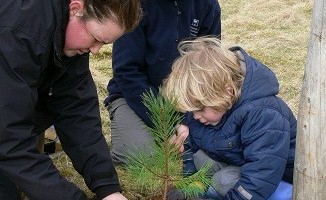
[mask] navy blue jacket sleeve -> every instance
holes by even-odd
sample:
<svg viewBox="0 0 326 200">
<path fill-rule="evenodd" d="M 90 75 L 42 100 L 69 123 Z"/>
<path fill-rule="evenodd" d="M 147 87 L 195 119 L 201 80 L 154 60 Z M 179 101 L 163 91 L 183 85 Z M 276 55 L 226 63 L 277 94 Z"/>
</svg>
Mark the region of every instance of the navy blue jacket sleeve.
<svg viewBox="0 0 326 200">
<path fill-rule="evenodd" d="M 182 156 L 183 160 L 183 175 L 185 176 L 189 176 L 197 172 L 197 170 L 195 166 L 194 161 L 193 154 L 199 149 L 196 149 L 195 144 L 192 143 L 191 139 L 192 138 L 188 136 L 186 140 L 185 139 L 184 148 L 185 148 L 184 152 Z"/>
<path fill-rule="evenodd" d="M 234 199 L 252 199 L 263 200 L 268 198 L 276 189 L 283 176 L 286 165 L 290 147 L 290 122 L 276 110 L 257 107 L 251 110 L 244 119 L 243 125 L 241 131 L 241 141 L 243 145 L 243 149 L 245 164 L 241 166 L 241 179 L 236 183 L 235 187 L 228 192 L 225 199 L 229 200 Z"/>
<path fill-rule="evenodd" d="M 194 159 L 193 155 L 199 150 L 199 148 L 192 139 L 191 135 L 189 134 L 184 143 L 184 152 L 182 156 L 183 160 L 183 172 L 184 176 L 188 176 L 193 174 L 197 172 L 197 170 L 194 163 Z M 184 120 L 186 126 L 187 125 L 193 120 L 191 113 L 187 113 L 186 112 Z M 193 130 L 189 130 L 190 132 Z"/>
<path fill-rule="evenodd" d="M 209 7 L 207 13 L 205 17 L 198 33 L 199 36 L 211 35 L 215 35 L 221 38 L 221 9 L 219 4 L 218 1 L 214 0 L 210 0 L 209 3 Z"/>
<path fill-rule="evenodd" d="M 114 43 L 113 50 L 113 57 L 112 62 L 114 79 L 122 94 L 128 104 L 136 113 L 146 124 L 151 124 L 150 120 L 147 114 L 148 112 L 147 108 L 142 104 L 142 100 L 141 96 L 144 92 L 152 90 L 155 96 L 158 92 L 157 88 L 153 87 L 150 82 L 145 72 L 145 55 L 147 46 L 146 45 L 146 37 L 143 31 L 142 26 L 138 26 L 134 31 L 125 35 Z"/>
</svg>

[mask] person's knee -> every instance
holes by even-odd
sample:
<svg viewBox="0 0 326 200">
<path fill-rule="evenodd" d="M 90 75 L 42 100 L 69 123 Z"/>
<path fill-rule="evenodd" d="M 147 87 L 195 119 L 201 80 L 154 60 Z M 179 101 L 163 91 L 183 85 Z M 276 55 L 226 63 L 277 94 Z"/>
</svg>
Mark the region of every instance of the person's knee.
<svg viewBox="0 0 326 200">
<path fill-rule="evenodd" d="M 111 155 L 112 159 L 115 164 L 127 164 L 131 156 L 132 155 L 136 153 L 143 153 L 149 155 L 151 155 L 153 143 L 152 145 L 151 141 L 149 141 L 145 143 L 130 144 L 122 143 L 114 145 L 112 145 L 111 150 Z"/>
<path fill-rule="evenodd" d="M 125 154 L 123 153 L 127 151 L 127 146 L 122 143 L 121 144 L 115 143 L 116 144 L 112 144 L 111 149 L 111 150 L 113 153 L 114 154 Z"/>
<path fill-rule="evenodd" d="M 137 141 L 130 143 L 125 143 L 112 145 L 112 151 L 116 153 L 118 152 L 120 154 L 128 154 L 137 152 L 150 153 L 152 148 L 153 148 L 153 142 L 144 138 L 145 139 L 141 142 Z"/>
<path fill-rule="evenodd" d="M 145 127 L 145 124 L 129 106 L 123 98 L 119 98 L 110 104 L 110 114 L 112 118 L 110 127 L 111 131 L 111 138 L 112 150 L 114 154 L 124 155 L 131 152 L 140 151 L 147 153 L 153 145 L 154 139 Z"/>
<path fill-rule="evenodd" d="M 211 175 L 212 175 L 221 169 L 226 166 L 226 164 L 221 162 L 218 162 L 210 158 L 204 151 L 200 150 L 199 150 L 193 155 L 194 159 L 194 163 L 197 170 L 198 170 L 202 167 L 208 164 L 211 166 L 211 167 L 208 173 Z"/>
<path fill-rule="evenodd" d="M 117 165 L 121 165 L 126 164 L 127 160 L 125 155 L 121 154 L 120 154 L 117 152 L 115 152 L 111 150 L 110 152 L 111 158 L 114 164 Z"/>
<path fill-rule="evenodd" d="M 230 189 L 232 189 L 237 182 L 240 178 L 241 176 L 240 167 L 234 166 L 229 166 L 223 168 L 214 174 L 212 180 L 212 186 L 216 191 L 219 195 L 224 197 Z"/>
</svg>

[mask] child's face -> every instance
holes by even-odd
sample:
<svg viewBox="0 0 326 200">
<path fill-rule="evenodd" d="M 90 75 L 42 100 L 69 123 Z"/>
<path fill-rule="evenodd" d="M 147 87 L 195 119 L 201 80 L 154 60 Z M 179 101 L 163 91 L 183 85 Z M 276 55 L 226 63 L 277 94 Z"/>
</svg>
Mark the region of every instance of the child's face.
<svg viewBox="0 0 326 200">
<path fill-rule="evenodd" d="M 194 119 L 198 120 L 205 125 L 210 125 L 214 126 L 218 124 L 220 121 L 222 117 L 225 113 L 227 111 L 220 111 L 218 112 L 211 107 L 204 107 L 202 110 L 198 111 L 194 111 L 193 114 Z"/>
</svg>

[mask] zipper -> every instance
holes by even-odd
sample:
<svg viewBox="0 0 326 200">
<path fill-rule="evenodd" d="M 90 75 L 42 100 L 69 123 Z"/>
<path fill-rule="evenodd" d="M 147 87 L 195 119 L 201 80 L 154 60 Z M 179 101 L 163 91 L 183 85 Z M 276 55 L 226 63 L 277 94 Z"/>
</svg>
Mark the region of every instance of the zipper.
<svg viewBox="0 0 326 200">
<path fill-rule="evenodd" d="M 51 82 L 48 94 L 48 96 L 52 96 L 53 94 L 53 80 L 52 78 Z"/>
<path fill-rule="evenodd" d="M 177 1 L 174 1 L 174 4 L 177 10 L 177 26 L 176 37 L 175 42 L 178 42 L 179 40 L 179 32 L 180 22 L 180 18 L 181 12 L 179 8 L 178 3 Z"/>
</svg>

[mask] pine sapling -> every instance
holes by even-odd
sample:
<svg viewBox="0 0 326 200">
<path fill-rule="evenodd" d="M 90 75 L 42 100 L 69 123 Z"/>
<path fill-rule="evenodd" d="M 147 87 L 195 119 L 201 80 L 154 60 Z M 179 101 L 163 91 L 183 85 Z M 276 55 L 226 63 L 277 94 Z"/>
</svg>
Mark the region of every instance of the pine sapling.
<svg viewBox="0 0 326 200">
<path fill-rule="evenodd" d="M 125 167 L 130 180 L 136 188 L 143 192 L 155 194 L 159 192 L 164 200 L 167 199 L 167 194 L 169 189 L 174 188 L 182 190 L 186 197 L 195 197 L 204 193 L 210 182 L 210 179 L 207 174 L 210 166 L 205 166 L 196 173 L 190 176 L 186 177 L 183 176 L 182 165 L 182 156 L 176 149 L 174 145 L 170 143 L 170 139 L 175 133 L 175 128 L 182 120 L 182 116 L 175 109 L 175 100 L 167 100 L 163 98 L 160 92 L 155 96 L 152 91 L 143 94 L 143 104 L 148 108 L 152 125 L 151 127 L 146 127 L 148 131 L 154 138 L 155 142 L 151 148 L 151 153 L 146 153 L 140 150 L 135 149 L 133 152 L 130 152 L 129 161 Z"/>
</svg>

